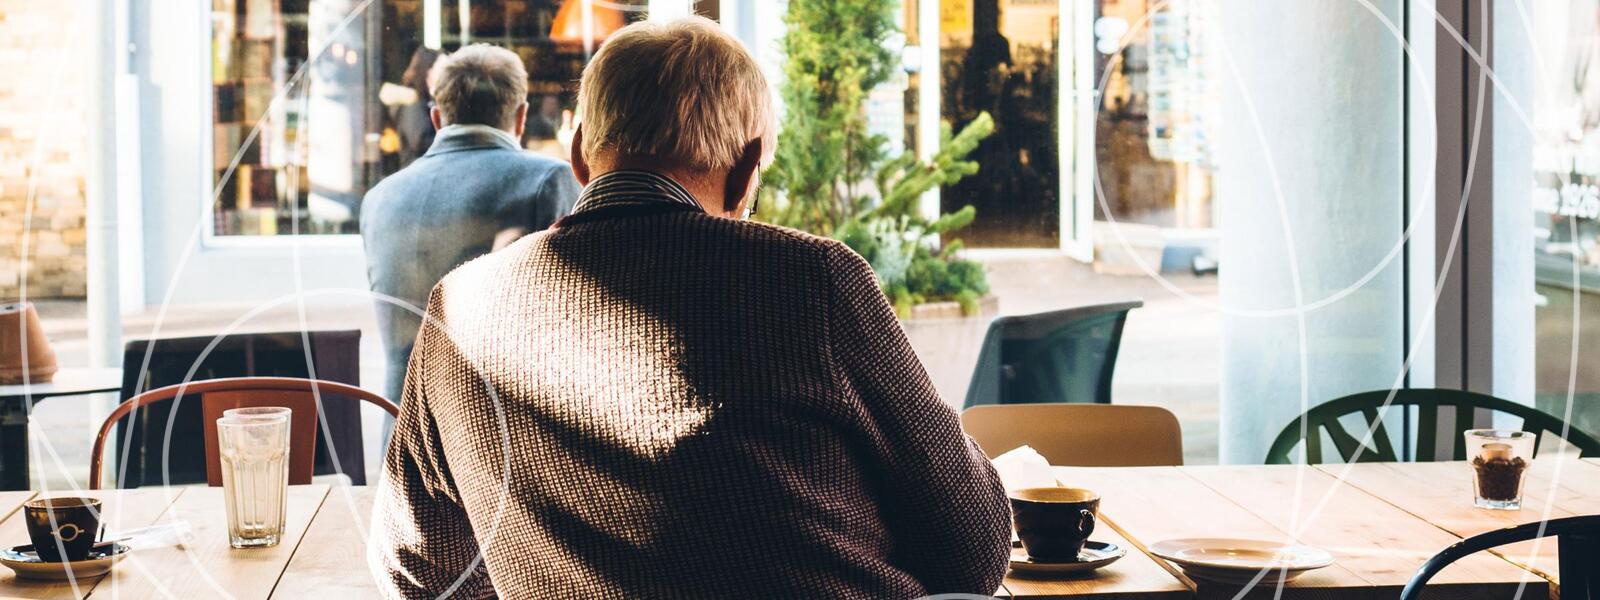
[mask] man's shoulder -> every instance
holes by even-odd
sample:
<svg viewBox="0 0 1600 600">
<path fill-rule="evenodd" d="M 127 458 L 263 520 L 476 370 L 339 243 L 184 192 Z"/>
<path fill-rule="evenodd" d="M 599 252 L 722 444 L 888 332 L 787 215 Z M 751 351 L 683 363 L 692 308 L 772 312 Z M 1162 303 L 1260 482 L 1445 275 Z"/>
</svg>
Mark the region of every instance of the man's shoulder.
<svg viewBox="0 0 1600 600">
<path fill-rule="evenodd" d="M 414 179 L 453 175 L 458 172 L 465 173 L 481 174 L 486 163 L 494 163 L 496 169 L 519 169 L 525 171 L 523 175 L 556 173 L 570 170 L 570 163 L 547 156 L 508 148 L 480 148 L 424 155 L 406 167 L 383 179 L 373 189 L 381 189 L 391 182 L 406 182 Z"/>
<path fill-rule="evenodd" d="M 493 172 L 496 179 L 503 181 L 524 181 L 531 185 L 542 185 L 548 177 L 570 173 L 570 166 L 565 161 L 512 149 L 485 149 L 481 150 L 425 155 L 406 167 L 382 179 L 367 192 L 365 205 L 382 205 L 388 197 L 406 195 L 425 188 L 424 183 L 436 181 L 450 182 L 482 177 L 487 172 Z"/>
<path fill-rule="evenodd" d="M 841 249 L 849 250 L 840 241 L 791 228 L 757 221 L 718 219 L 727 223 L 748 237 L 776 245 L 826 254 L 835 252 Z"/>
<path fill-rule="evenodd" d="M 435 163 L 439 169 L 450 169 L 460 164 L 468 170 L 479 171 L 485 162 L 494 162 L 497 169 L 520 169 L 524 175 L 544 175 L 570 170 L 570 163 L 547 156 L 522 150 L 497 147 L 441 154 L 431 158 L 444 159 Z"/>
<path fill-rule="evenodd" d="M 753 221 L 742 221 L 696 214 L 688 216 L 688 227 L 699 231 L 687 234 L 706 240 L 714 240 L 712 246 L 731 244 L 742 247 L 745 252 L 789 256 L 796 260 L 812 260 L 825 265 L 847 265 L 853 262 L 866 262 L 843 242 L 786 227 Z M 475 258 L 461 265 L 446 277 L 445 281 L 467 281 L 500 277 L 549 250 L 552 243 L 560 245 L 559 238 L 569 232 L 558 229 L 533 233 L 501 250 Z M 648 230 L 645 236 L 661 235 L 661 229 L 657 225 L 640 222 L 637 226 Z M 583 224 L 562 229 L 582 229 Z M 614 226 L 624 221 L 609 222 Z M 685 235 L 684 230 L 674 235 Z"/>
<path fill-rule="evenodd" d="M 853 267 L 866 262 L 857 253 L 842 241 L 782 226 L 756 221 L 719 218 L 706 215 L 695 219 L 708 229 L 707 235 L 724 237 L 726 241 L 742 246 L 741 252 L 785 257 L 784 260 L 803 261 L 829 272 L 842 267 Z"/>
</svg>

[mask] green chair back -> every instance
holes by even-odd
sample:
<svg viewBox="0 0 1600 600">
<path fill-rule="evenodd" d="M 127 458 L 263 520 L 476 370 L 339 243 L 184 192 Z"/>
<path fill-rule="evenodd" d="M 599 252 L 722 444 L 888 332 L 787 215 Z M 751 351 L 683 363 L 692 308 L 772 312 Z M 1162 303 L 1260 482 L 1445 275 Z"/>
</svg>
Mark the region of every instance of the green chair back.
<svg viewBox="0 0 1600 600">
<path fill-rule="evenodd" d="M 1578 448 L 1584 458 L 1600 456 L 1600 440 L 1574 427 L 1569 427 L 1558 418 L 1533 408 L 1495 397 L 1466 391 L 1439 389 L 1403 389 L 1394 391 L 1390 407 L 1415 407 L 1417 411 L 1416 461 L 1466 460 L 1466 448 L 1462 432 L 1474 428 L 1475 409 L 1484 409 L 1523 418 L 1522 430 L 1541 435 L 1549 432 L 1561 437 Z M 1318 406 L 1292 421 L 1275 439 L 1266 456 L 1266 464 L 1290 464 L 1292 450 L 1304 441 L 1306 445 L 1306 462 L 1314 465 L 1322 462 L 1323 431 L 1345 462 L 1392 462 L 1400 460 L 1383 423 L 1381 409 L 1392 392 L 1383 390 L 1355 394 L 1333 400 Z M 1455 407 L 1454 415 L 1452 451 L 1450 457 L 1438 457 L 1437 438 L 1440 408 L 1444 406 Z M 1363 447 L 1362 440 L 1345 429 L 1339 418 L 1358 413 L 1371 430 L 1371 443 Z M 1305 438 L 1301 439 L 1303 423 Z"/>
<path fill-rule="evenodd" d="M 965 408 L 981 405 L 1043 403 L 1110 403 L 1111 382 L 1123 328 L 1129 311 L 1142 305 L 1142 301 L 1132 301 L 1086 306 L 1037 314 L 1000 317 L 990 323 L 965 402 Z"/>
</svg>

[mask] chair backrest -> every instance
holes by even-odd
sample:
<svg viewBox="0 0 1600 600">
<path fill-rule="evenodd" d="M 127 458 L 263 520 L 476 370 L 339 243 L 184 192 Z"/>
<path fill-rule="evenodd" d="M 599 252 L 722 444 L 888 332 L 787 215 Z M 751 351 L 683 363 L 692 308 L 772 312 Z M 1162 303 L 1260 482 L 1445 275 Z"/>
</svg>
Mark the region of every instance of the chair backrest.
<svg viewBox="0 0 1600 600">
<path fill-rule="evenodd" d="M 165 387 L 140 394 L 120 404 L 103 423 L 96 436 L 90 459 L 90 489 L 100 489 L 104 445 L 115 424 L 132 411 L 157 403 L 191 401 L 198 400 L 205 422 L 214 424 L 204 432 L 205 461 L 208 484 L 221 486 L 221 472 L 215 421 L 225 410 L 239 407 L 284 406 L 292 408 L 289 477 L 290 484 L 306 484 L 311 482 L 320 414 L 328 407 L 342 403 L 330 401 L 336 399 L 365 401 L 381 408 L 393 416 L 398 416 L 398 407 L 377 394 L 342 383 L 296 378 L 250 377 L 207 380 Z M 168 448 L 161 453 L 163 459 L 171 457 L 172 450 Z"/>
<path fill-rule="evenodd" d="M 1445 549 L 1425 563 L 1413 576 L 1401 592 L 1400 600 L 1415 600 L 1420 597 L 1427 582 L 1442 569 L 1465 556 L 1502 545 L 1551 536 L 1558 536 L 1558 579 L 1560 598 L 1588 600 L 1600 598 L 1600 514 L 1552 519 L 1524 524 L 1488 532 L 1467 538 Z"/>
<path fill-rule="evenodd" d="M 146 391 L 186 382 L 239 377 L 286 377 L 315 379 L 356 385 L 360 383 L 360 330 L 253 333 L 130 341 L 125 347 L 123 358 L 124 375 L 121 399 L 126 400 Z M 121 486 L 198 483 L 208 480 L 202 433 L 208 429 L 203 422 L 200 402 L 156 403 L 134 411 L 119 424 L 115 456 Z M 315 474 L 347 473 L 355 485 L 365 484 L 365 450 L 361 445 L 362 427 L 355 403 L 329 403 L 319 415 L 320 427 L 329 432 L 333 444 L 318 444 L 314 464 Z"/>
<path fill-rule="evenodd" d="M 1129 311 L 1143 305 L 1141 300 L 1085 306 L 1029 315 L 1003 316 L 992 321 L 987 332 L 966 398 L 965 407 L 994 404 L 1059 403 L 1110 403 L 1112 377 L 1124 325 Z"/>
<path fill-rule="evenodd" d="M 1175 466 L 1183 464 L 1182 429 L 1173 414 L 1164 408 L 1149 406 L 1081 404 L 1018 404 L 971 407 L 962 413 L 963 428 L 991 458 L 1023 445 L 1030 445 L 1053 465 L 1066 466 Z"/>
<path fill-rule="evenodd" d="M 1533 408 L 1495 397 L 1466 391 L 1441 389 L 1401 389 L 1393 392 L 1384 390 L 1360 393 L 1333 400 L 1318 406 L 1292 421 L 1275 439 L 1266 456 L 1266 464 L 1290 464 L 1292 450 L 1304 440 L 1306 463 L 1313 464 L 1322 463 L 1322 435 L 1325 430 L 1328 438 L 1345 462 L 1392 462 L 1401 460 L 1384 426 L 1382 408 L 1387 400 L 1391 407 L 1417 408 L 1415 461 L 1467 460 L 1463 432 L 1474 428 L 1475 413 L 1480 409 L 1512 415 L 1523 419 L 1522 430 L 1537 434 L 1549 432 L 1561 437 L 1578 448 L 1583 457 L 1600 456 L 1600 441 L 1588 433 L 1566 425 L 1558 418 Z M 1454 407 L 1452 453 L 1444 458 L 1436 453 L 1440 407 Z M 1363 448 L 1364 430 L 1352 435 L 1339 420 L 1342 416 L 1358 414 L 1371 430 L 1371 443 Z M 1305 437 L 1301 439 L 1303 424 Z"/>
</svg>

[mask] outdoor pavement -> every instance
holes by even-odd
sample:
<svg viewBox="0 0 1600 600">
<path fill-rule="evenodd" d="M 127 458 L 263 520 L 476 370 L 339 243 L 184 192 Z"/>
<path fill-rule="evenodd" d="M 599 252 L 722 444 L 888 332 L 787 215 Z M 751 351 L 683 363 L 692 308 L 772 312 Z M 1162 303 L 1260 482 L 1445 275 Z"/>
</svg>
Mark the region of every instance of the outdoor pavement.
<svg viewBox="0 0 1600 600">
<path fill-rule="evenodd" d="M 1163 406 L 1176 413 L 1184 429 L 1185 459 L 1190 464 L 1214 464 L 1217 460 L 1217 406 L 1220 365 L 1221 320 L 1219 314 L 1178 297 L 1148 277 L 1098 275 L 1089 267 L 1062 256 L 1042 254 L 982 258 L 1002 314 L 1021 314 L 1124 299 L 1143 299 L 1145 306 L 1130 313 L 1113 384 L 1113 403 Z M 163 314 L 155 307 L 123 318 L 124 339 L 213 335 L 231 326 L 238 332 L 292 331 L 301 329 L 361 329 L 361 386 L 381 391 L 384 364 L 370 304 L 359 300 L 320 298 L 301 312 L 296 306 L 286 306 L 241 320 L 257 306 L 246 304 L 173 305 Z M 58 490 L 86 483 L 88 458 L 93 435 L 117 399 L 69 397 L 46 400 L 34 409 L 32 426 L 34 479 L 41 488 Z M 963 325 L 910 323 L 907 332 L 947 402 L 960 408 L 986 322 L 977 319 Z M 88 366 L 86 307 L 81 301 L 37 301 L 45 327 L 62 366 Z M 370 474 L 377 472 L 382 413 L 373 407 L 362 408 Z M 1169 276 L 1171 284 L 1202 300 L 1215 301 L 1217 280 L 1181 274 Z"/>
</svg>

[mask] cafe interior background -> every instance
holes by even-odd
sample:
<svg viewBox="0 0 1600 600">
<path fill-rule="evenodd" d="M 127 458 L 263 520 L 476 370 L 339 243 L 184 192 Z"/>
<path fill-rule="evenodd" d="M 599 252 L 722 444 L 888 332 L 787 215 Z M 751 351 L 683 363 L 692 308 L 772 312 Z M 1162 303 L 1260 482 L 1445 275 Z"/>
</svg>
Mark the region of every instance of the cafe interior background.
<svg viewBox="0 0 1600 600">
<path fill-rule="evenodd" d="M 986 272 L 992 300 L 977 315 L 908 317 L 904 325 L 945 399 L 960 408 L 989 319 L 1101 302 L 1142 299 L 1128 317 L 1113 383 L 1113 403 L 1163 405 L 1180 418 L 1188 464 L 1259 463 L 1277 430 L 1312 405 L 1353 392 L 1400 387 L 1451 387 L 1485 392 L 1568 418 L 1575 427 L 1600 432 L 1600 369 L 1594 368 L 1600 277 L 1600 110 L 1600 12 L 1597 0 L 1468 2 L 1405 0 L 904 0 L 890 45 L 902 64 L 866 101 L 868 123 L 891 147 L 926 157 L 939 151 L 941 122 L 960 127 L 987 111 L 996 129 L 973 153 L 979 173 L 922 197 L 925 214 L 975 206 L 976 220 L 956 236 Z M 718 21 L 752 49 L 776 85 L 783 71 L 784 0 L 216 0 L 188 2 L 0 0 L 0 298 L 34 302 L 62 365 L 119 367 L 132 340 L 259 331 L 360 329 L 360 385 L 381 390 L 382 363 L 357 231 L 361 194 L 415 157 L 400 131 L 418 96 L 412 62 L 477 41 L 506 46 L 523 58 L 531 78 L 526 149 L 565 158 L 578 73 L 609 32 L 638 19 L 695 12 Z M 35 480 L 53 488 L 84 483 L 90 439 L 118 397 L 42 401 L 33 414 Z"/>
</svg>

